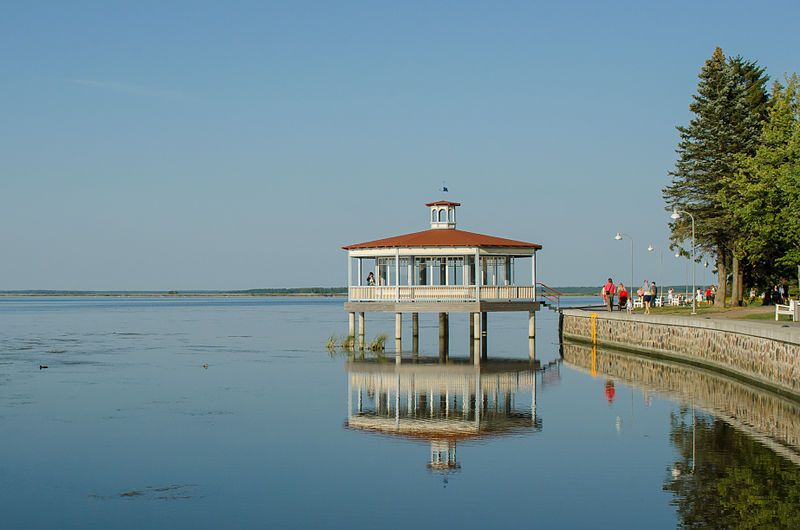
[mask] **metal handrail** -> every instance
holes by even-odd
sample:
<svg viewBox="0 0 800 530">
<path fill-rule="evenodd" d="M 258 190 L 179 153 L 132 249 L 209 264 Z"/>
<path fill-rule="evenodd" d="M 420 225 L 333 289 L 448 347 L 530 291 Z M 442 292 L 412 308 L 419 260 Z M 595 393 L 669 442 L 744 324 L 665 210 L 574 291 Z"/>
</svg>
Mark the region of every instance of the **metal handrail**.
<svg viewBox="0 0 800 530">
<path fill-rule="evenodd" d="M 557 310 L 561 309 L 560 308 L 560 299 L 563 294 L 559 291 L 541 282 L 537 282 L 537 286 L 540 288 L 539 293 L 542 298 L 548 302 L 555 305 Z"/>
</svg>

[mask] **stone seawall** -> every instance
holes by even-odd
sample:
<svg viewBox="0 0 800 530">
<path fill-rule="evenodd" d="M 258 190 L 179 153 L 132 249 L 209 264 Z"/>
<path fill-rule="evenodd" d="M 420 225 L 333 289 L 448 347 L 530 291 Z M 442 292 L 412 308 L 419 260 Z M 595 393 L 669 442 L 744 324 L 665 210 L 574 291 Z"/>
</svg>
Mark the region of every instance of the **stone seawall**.
<svg viewBox="0 0 800 530">
<path fill-rule="evenodd" d="M 595 321 L 595 338 L 598 345 L 644 353 L 677 360 L 723 372 L 800 399 L 800 328 L 775 325 L 769 323 L 653 315 L 630 315 L 626 313 L 582 310 L 562 310 L 561 324 L 562 338 L 585 342 L 593 342 L 592 320 Z"/>
</svg>

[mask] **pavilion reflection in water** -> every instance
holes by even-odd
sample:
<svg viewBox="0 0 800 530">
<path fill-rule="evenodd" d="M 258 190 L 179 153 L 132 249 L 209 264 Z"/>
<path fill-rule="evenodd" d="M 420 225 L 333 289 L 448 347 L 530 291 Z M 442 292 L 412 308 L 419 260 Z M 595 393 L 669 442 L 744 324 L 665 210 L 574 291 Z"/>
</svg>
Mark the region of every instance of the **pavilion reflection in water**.
<svg viewBox="0 0 800 530">
<path fill-rule="evenodd" d="M 348 380 L 348 413 L 345 428 L 429 442 L 431 450 L 430 461 L 427 466 L 432 471 L 447 473 L 460 469 L 456 451 L 458 441 L 541 431 L 542 423 L 537 413 L 537 374 L 549 371 L 549 381 L 558 372 L 558 362 L 541 368 L 539 360 L 490 359 L 477 366 L 470 362 L 451 359 L 442 364 L 438 358 L 415 357 L 397 362 L 381 362 L 377 360 L 350 360 L 346 365 Z"/>
</svg>

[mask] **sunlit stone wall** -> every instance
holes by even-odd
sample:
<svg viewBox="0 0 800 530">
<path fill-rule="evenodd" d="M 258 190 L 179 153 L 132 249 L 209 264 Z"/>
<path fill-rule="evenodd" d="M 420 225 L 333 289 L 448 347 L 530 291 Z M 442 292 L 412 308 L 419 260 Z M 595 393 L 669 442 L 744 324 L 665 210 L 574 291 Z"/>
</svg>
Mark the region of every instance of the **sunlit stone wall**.
<svg viewBox="0 0 800 530">
<path fill-rule="evenodd" d="M 658 393 L 691 404 L 716 416 L 760 439 L 794 461 L 800 464 L 800 404 L 777 395 L 712 372 L 696 369 L 668 361 L 662 361 L 599 348 L 593 354 L 591 345 L 563 342 L 563 358 L 569 364 L 600 376 L 616 378 L 631 386 Z"/>
<path fill-rule="evenodd" d="M 598 344 L 656 354 L 700 364 L 715 369 L 727 371 L 776 388 L 800 396 L 800 328 L 733 320 L 729 321 L 655 315 L 628 315 L 624 313 L 593 312 L 582 310 L 563 310 L 562 333 L 565 338 L 582 341 L 592 341 L 592 314 L 596 314 L 596 339 Z"/>
</svg>

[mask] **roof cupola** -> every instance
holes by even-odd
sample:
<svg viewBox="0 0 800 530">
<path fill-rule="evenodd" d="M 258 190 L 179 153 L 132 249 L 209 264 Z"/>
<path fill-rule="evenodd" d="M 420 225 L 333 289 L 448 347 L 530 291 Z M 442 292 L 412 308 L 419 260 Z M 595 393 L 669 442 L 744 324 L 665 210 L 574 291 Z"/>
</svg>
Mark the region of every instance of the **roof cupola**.
<svg viewBox="0 0 800 530">
<path fill-rule="evenodd" d="M 436 201 L 426 204 L 430 209 L 430 221 L 432 229 L 456 229 L 456 209 L 461 203 L 446 201 Z"/>
</svg>

